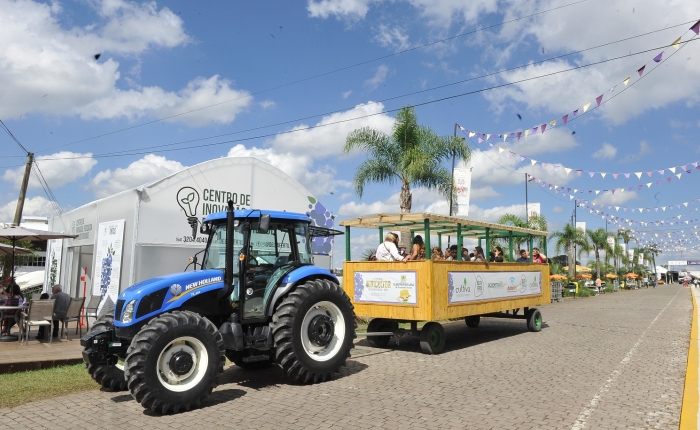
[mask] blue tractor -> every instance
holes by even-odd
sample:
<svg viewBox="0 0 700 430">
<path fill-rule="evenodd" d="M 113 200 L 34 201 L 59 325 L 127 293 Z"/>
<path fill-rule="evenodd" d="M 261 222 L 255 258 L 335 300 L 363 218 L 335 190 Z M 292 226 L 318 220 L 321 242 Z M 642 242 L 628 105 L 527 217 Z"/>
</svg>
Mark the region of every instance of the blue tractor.
<svg viewBox="0 0 700 430">
<path fill-rule="evenodd" d="M 205 218 L 199 231 L 209 236 L 199 269 L 145 280 L 120 293 L 113 314 L 101 317 L 82 340 L 84 362 L 92 378 L 106 388 L 113 390 L 128 390 L 143 407 L 159 413 L 175 413 L 197 407 L 216 387 L 225 363 L 225 357 L 244 369 L 263 368 L 275 363 L 293 380 L 303 384 L 326 381 L 346 363 L 355 337 L 355 315 L 350 300 L 330 271 L 313 265 L 310 242 L 314 236 L 329 236 L 340 232 L 312 225 L 308 216 L 295 213 L 253 210 L 234 210 L 230 201 L 227 211 L 212 214 Z"/>
</svg>

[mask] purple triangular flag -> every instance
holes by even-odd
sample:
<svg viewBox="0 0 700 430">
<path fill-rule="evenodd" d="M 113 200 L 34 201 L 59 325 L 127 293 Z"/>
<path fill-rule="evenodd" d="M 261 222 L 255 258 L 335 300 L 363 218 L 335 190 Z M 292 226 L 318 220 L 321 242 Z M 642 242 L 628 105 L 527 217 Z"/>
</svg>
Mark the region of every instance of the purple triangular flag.
<svg viewBox="0 0 700 430">
<path fill-rule="evenodd" d="M 661 61 L 663 53 L 663 50 L 662 52 L 657 55 L 657 56 L 653 58 L 653 62 L 654 61 L 658 63 Z"/>
<path fill-rule="evenodd" d="M 661 176 L 662 174 L 663 176 L 664 170 L 658 170 L 658 172 Z"/>
<path fill-rule="evenodd" d="M 525 159 L 525 157 L 524 156 L 520 156 L 520 161 L 524 161 Z"/>
<path fill-rule="evenodd" d="M 588 172 L 591 178 L 592 177 L 595 175 L 595 172 Z"/>
<path fill-rule="evenodd" d="M 630 177 L 630 173 L 624 173 L 624 175 L 627 179 L 628 178 Z"/>
<path fill-rule="evenodd" d="M 577 170 L 578 177 L 579 175 L 580 177 L 583 171 L 581 170 Z"/>
<path fill-rule="evenodd" d="M 575 111 L 573 111 L 574 116 L 577 116 L 578 110 L 577 108 Z"/>
<path fill-rule="evenodd" d="M 545 130 L 547 125 L 546 124 L 542 124 L 540 127 L 541 131 L 541 133 L 544 133 Z"/>
<path fill-rule="evenodd" d="M 652 171 L 647 171 L 649 172 L 645 172 L 647 173 L 649 177 L 651 177 L 653 173 Z"/>
<path fill-rule="evenodd" d="M 562 118 L 563 124 L 566 125 L 568 120 L 568 113 L 566 116 L 565 114 Z"/>
<path fill-rule="evenodd" d="M 640 77 L 641 77 L 644 72 L 645 66 L 642 66 L 639 70 L 638 68 L 638 73 Z"/>
<path fill-rule="evenodd" d="M 518 142 L 521 137 L 522 132 L 517 132 L 517 138 Z"/>
<path fill-rule="evenodd" d="M 596 98 L 597 107 L 598 106 L 600 106 L 603 96 L 604 95 L 601 95 Z"/>
<path fill-rule="evenodd" d="M 694 24 L 690 29 L 691 30 L 697 35 L 700 33 L 700 20 Z"/>
</svg>

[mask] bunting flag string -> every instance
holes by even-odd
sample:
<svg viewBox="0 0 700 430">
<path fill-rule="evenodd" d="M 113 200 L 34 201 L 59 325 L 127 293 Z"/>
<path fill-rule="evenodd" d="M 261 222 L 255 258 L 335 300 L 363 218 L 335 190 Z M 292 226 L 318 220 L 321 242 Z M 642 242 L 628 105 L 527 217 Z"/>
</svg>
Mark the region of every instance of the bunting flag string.
<svg viewBox="0 0 700 430">
<path fill-rule="evenodd" d="M 578 206 L 584 208 L 589 211 L 592 215 L 601 217 L 601 219 L 606 219 L 610 222 L 617 225 L 626 225 L 630 226 L 634 225 L 643 226 L 657 226 L 680 225 L 688 225 L 700 221 L 700 218 L 696 218 L 689 220 L 682 220 L 683 217 L 687 216 L 700 209 L 700 207 L 692 210 L 683 214 L 678 215 L 660 220 L 652 221 L 639 221 L 625 218 L 613 215 L 591 207 L 584 203 L 578 203 Z"/>
<path fill-rule="evenodd" d="M 628 210 L 632 212 L 638 211 L 641 213 L 645 211 L 650 213 L 652 210 L 657 213 L 660 209 L 664 212 L 667 210 L 681 209 L 684 207 L 688 207 L 688 205 L 694 205 L 696 201 L 695 199 L 674 205 L 661 206 L 655 207 L 624 207 L 608 204 L 597 203 L 594 201 L 589 202 L 593 206 L 607 207 L 609 210 L 615 207 L 616 213 L 623 209 L 623 212 L 627 212 Z M 697 201 L 700 202 L 700 198 Z"/>
<path fill-rule="evenodd" d="M 666 61 L 671 55 L 665 55 L 667 50 L 673 53 L 680 48 L 681 40 L 689 30 L 695 33 L 687 40 L 682 43 L 685 43 L 693 39 L 699 34 L 700 24 L 700 19 L 683 34 L 636 71 L 637 76 L 635 82 L 629 83 L 635 73 L 629 75 L 618 84 L 614 85 L 610 90 L 601 94 L 594 99 L 596 105 L 593 109 L 600 107 L 607 92 L 612 94 L 620 84 L 625 88 L 622 91 L 632 85 L 638 80 L 642 79 L 648 65 L 656 63 L 655 68 L 660 66 L 662 62 Z M 509 139 L 519 141 L 521 137 L 527 138 L 532 135 L 538 134 L 544 134 L 546 130 L 557 127 L 557 119 L 555 119 L 528 129 L 502 133 L 483 133 L 478 131 L 466 129 L 458 125 L 460 129 L 471 137 L 477 136 L 480 141 L 487 141 L 491 139 L 503 139 L 504 142 Z M 561 117 L 561 126 L 566 126 L 567 122 L 579 115 L 579 112 L 584 113 L 590 110 L 593 100 L 583 106 Z"/>
<path fill-rule="evenodd" d="M 700 169 L 700 160 L 686 163 L 682 165 L 644 171 L 633 172 L 615 173 L 585 170 L 568 167 L 560 163 L 553 163 L 543 162 L 517 153 L 506 149 L 501 146 L 489 143 L 491 147 L 496 146 L 499 155 L 503 155 L 518 159 L 525 164 L 529 163 L 532 166 L 539 164 L 543 168 L 557 172 L 562 169 L 569 176 L 573 171 L 577 177 L 585 177 L 594 178 L 597 174 L 602 178 L 609 178 L 618 179 L 636 177 L 640 179 L 643 177 L 652 177 L 656 174 L 663 176 L 667 171 L 677 175 L 682 172 L 690 173 L 692 169 Z M 680 169 L 681 172 L 677 173 Z"/>
<path fill-rule="evenodd" d="M 669 183 L 672 181 L 672 177 L 666 177 L 665 180 L 658 180 L 654 182 L 650 182 L 645 184 L 639 184 L 635 186 L 623 187 L 612 189 L 595 190 L 589 189 L 581 189 L 562 186 L 536 178 L 528 173 L 528 178 L 544 188 L 548 188 L 555 191 L 558 195 L 561 192 L 563 196 L 569 195 L 570 199 L 573 200 L 575 194 L 593 194 L 597 195 L 609 193 L 611 194 L 635 191 L 636 190 L 642 190 L 645 186 L 650 189 L 652 185 L 660 186 L 664 182 Z M 675 176 L 680 180 L 681 178 L 681 172 Z M 685 173 L 692 173 L 691 169 Z M 659 208 L 665 211 L 664 206 Z"/>
</svg>

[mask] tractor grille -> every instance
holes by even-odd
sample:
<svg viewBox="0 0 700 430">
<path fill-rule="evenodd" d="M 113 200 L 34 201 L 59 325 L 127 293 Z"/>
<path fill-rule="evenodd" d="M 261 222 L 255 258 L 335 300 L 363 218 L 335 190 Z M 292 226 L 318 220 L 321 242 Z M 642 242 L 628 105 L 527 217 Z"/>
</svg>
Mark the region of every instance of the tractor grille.
<svg viewBox="0 0 700 430">
<path fill-rule="evenodd" d="M 162 307 L 163 301 L 168 290 L 167 288 L 163 289 L 147 295 L 140 300 L 136 313 L 135 317 L 139 318 L 150 313 L 158 310 Z"/>
<path fill-rule="evenodd" d="M 115 321 L 117 321 L 121 320 L 121 315 L 125 302 L 125 300 L 117 300 L 117 304 L 116 302 L 114 317 Z"/>
</svg>

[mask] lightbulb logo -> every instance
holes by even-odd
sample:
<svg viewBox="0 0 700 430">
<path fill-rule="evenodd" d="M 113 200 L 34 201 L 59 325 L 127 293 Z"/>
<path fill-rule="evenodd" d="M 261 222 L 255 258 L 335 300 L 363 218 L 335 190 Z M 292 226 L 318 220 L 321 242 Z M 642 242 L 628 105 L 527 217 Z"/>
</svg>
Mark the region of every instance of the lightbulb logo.
<svg viewBox="0 0 700 430">
<path fill-rule="evenodd" d="M 192 229 L 192 237 L 195 238 L 197 232 L 198 220 L 196 214 L 200 199 L 198 192 L 193 188 L 188 186 L 180 189 L 177 194 L 177 201 L 179 205 L 185 213 L 188 222 Z"/>
</svg>

